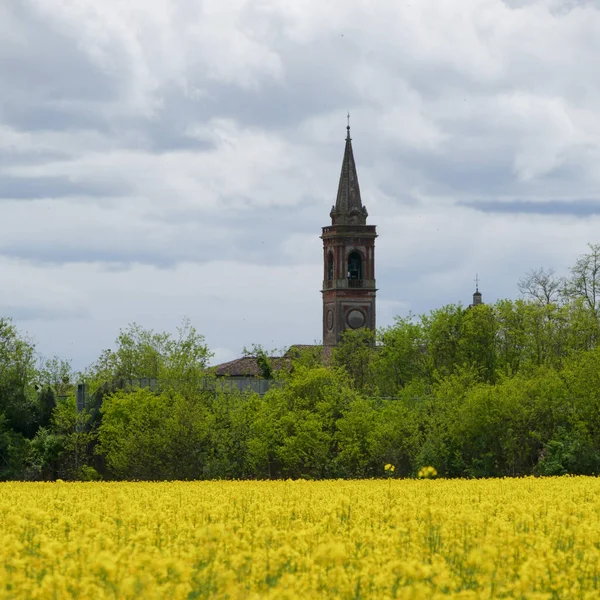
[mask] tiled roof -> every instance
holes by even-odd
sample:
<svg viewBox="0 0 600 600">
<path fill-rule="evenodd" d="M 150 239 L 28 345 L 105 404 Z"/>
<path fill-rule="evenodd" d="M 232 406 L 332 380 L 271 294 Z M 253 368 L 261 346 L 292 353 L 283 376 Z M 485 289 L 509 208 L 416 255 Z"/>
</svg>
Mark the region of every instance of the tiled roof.
<svg viewBox="0 0 600 600">
<path fill-rule="evenodd" d="M 214 366 L 214 372 L 217 377 L 262 377 L 262 373 L 256 356 L 247 356 Z M 291 360 L 300 352 L 323 347 L 313 345 L 298 344 L 290 346 L 283 357 L 270 357 L 269 360 L 273 371 L 278 371 L 284 369 L 290 369 L 291 365 Z M 331 348 L 324 347 L 323 352 L 324 361 L 327 361 L 331 353 Z"/>
<path fill-rule="evenodd" d="M 257 357 L 248 356 L 214 366 L 216 376 L 221 377 L 227 376 L 232 377 L 262 377 L 262 372 L 258 363 Z M 277 357 L 272 357 L 270 361 L 272 369 L 276 371 L 285 368 L 289 368 L 291 360 L 287 358 Z"/>
</svg>

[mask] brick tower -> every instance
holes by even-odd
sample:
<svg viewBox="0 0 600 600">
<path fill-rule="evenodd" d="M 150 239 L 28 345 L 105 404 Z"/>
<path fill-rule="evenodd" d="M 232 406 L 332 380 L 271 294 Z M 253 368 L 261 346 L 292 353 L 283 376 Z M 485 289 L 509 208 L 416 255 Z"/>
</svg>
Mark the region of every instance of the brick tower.
<svg viewBox="0 0 600 600">
<path fill-rule="evenodd" d="M 375 330 L 376 324 L 376 315 L 375 311 L 376 291 L 374 264 L 374 243 L 377 236 L 375 225 L 366 225 L 367 210 L 362 204 L 360 191 L 348 123 L 346 142 L 336 202 L 330 213 L 332 224 L 323 228 L 321 237 L 324 249 L 323 316 L 323 346 L 335 346 L 340 339 L 341 334 L 344 330 L 365 327 Z"/>
</svg>

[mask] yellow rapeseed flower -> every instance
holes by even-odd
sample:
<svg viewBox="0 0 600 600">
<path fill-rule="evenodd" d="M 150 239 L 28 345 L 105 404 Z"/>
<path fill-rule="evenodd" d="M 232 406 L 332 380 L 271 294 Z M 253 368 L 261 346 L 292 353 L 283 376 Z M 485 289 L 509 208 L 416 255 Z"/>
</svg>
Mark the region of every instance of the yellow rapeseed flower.
<svg viewBox="0 0 600 600">
<path fill-rule="evenodd" d="M 432 478 L 437 476 L 437 471 L 434 467 L 430 466 L 426 466 L 426 467 L 421 468 L 418 473 L 418 477 L 421 478 Z"/>
<path fill-rule="evenodd" d="M 440 480 L 429 486 L 410 479 L 342 481 L 282 481 L 134 483 L 0 483 L 0 600 L 101 599 L 185 600 L 190 597 L 293 600 L 319 598 L 563 598 L 597 598 L 600 575 L 600 479 L 589 477 L 465 480 Z M 420 470 L 420 478 L 436 477 L 436 469 L 428 465 Z M 384 472 L 393 474 L 393 465 L 388 464 Z"/>
</svg>

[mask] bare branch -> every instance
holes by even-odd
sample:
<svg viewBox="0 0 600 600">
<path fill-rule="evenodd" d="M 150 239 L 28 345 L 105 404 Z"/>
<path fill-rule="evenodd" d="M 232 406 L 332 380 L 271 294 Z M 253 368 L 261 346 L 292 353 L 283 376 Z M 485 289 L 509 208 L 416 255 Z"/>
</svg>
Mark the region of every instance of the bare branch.
<svg viewBox="0 0 600 600">
<path fill-rule="evenodd" d="M 532 299 L 544 305 L 559 303 L 564 293 L 565 285 L 565 279 L 556 275 L 553 269 L 546 271 L 542 267 L 528 272 L 518 283 L 519 290 L 524 297 Z"/>
<path fill-rule="evenodd" d="M 595 315 L 598 316 L 598 303 L 600 296 L 600 244 L 588 244 L 590 252 L 579 257 L 574 265 L 571 269 L 571 277 L 568 283 L 569 293 L 572 298 L 582 298 Z"/>
</svg>

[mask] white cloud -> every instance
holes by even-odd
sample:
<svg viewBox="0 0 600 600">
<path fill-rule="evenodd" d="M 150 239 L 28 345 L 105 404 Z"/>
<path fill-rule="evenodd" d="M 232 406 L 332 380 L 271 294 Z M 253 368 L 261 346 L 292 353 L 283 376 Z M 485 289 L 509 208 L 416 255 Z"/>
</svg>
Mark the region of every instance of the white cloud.
<svg viewBox="0 0 600 600">
<path fill-rule="evenodd" d="M 119 210 L 128 209 L 130 205 L 139 204 L 142 197 L 146 210 L 171 212 L 174 207 L 191 207 L 200 210 L 243 208 L 248 204 L 254 206 L 285 205 L 297 202 L 299 197 L 292 187 L 286 195 L 281 195 L 272 183 L 297 176 L 295 167 L 302 151 L 278 136 L 255 129 L 240 129 L 233 121 L 217 119 L 200 126 L 190 125 L 187 136 L 211 143 L 207 150 L 188 151 L 152 152 L 146 149 L 108 147 L 108 143 L 100 144 L 101 140 L 80 138 L 74 146 L 72 136 L 46 134 L 33 136 L 9 131 L 17 146 L 18 153 L 49 149 L 53 141 L 63 151 L 70 148 L 70 156 L 41 163 L 0 167 L 0 172 L 7 176 L 26 178 L 55 177 L 91 184 L 127 185 L 133 196 L 120 202 Z M 5 144 L 11 148 L 12 142 L 9 137 Z M 92 142 L 85 152 L 84 147 L 88 141 Z"/>
<path fill-rule="evenodd" d="M 224 361 L 255 341 L 271 348 L 320 339 L 321 232 L 336 194 L 348 109 L 352 114 L 352 133 L 363 199 L 377 228 L 378 323 L 390 324 L 395 313 L 420 312 L 448 302 L 469 302 L 475 272 L 480 273 L 485 300 L 516 294 L 517 279 L 529 269 L 545 265 L 564 272 L 597 236 L 598 216 L 583 216 L 581 201 L 600 202 L 600 80 L 600 8 L 597 3 L 554 0 L 422 0 L 394 1 L 248 0 L 102 0 L 11 0 L 0 4 L 0 76 L 4 96 L 0 112 L 0 267 L 5 284 L 0 309 L 34 334 L 45 354 L 61 353 L 83 366 L 113 342 L 119 328 L 134 320 L 147 327 L 171 329 L 187 314 Z"/>
<path fill-rule="evenodd" d="M 136 114 L 150 117 L 156 115 L 166 86 L 175 84 L 190 93 L 203 93 L 208 81 L 213 80 L 243 87 L 256 87 L 263 78 L 277 78 L 281 76 L 282 65 L 277 53 L 262 41 L 259 34 L 264 31 L 259 10 L 254 10 L 251 2 L 238 0 L 224 3 L 211 0 L 201 3 L 185 0 L 133 0 L 128 2 L 84 0 L 32 0 L 41 17 L 64 35 L 72 39 L 75 48 L 85 53 L 98 69 L 121 82 L 121 95 L 117 103 L 110 107 L 110 112 Z"/>
</svg>

